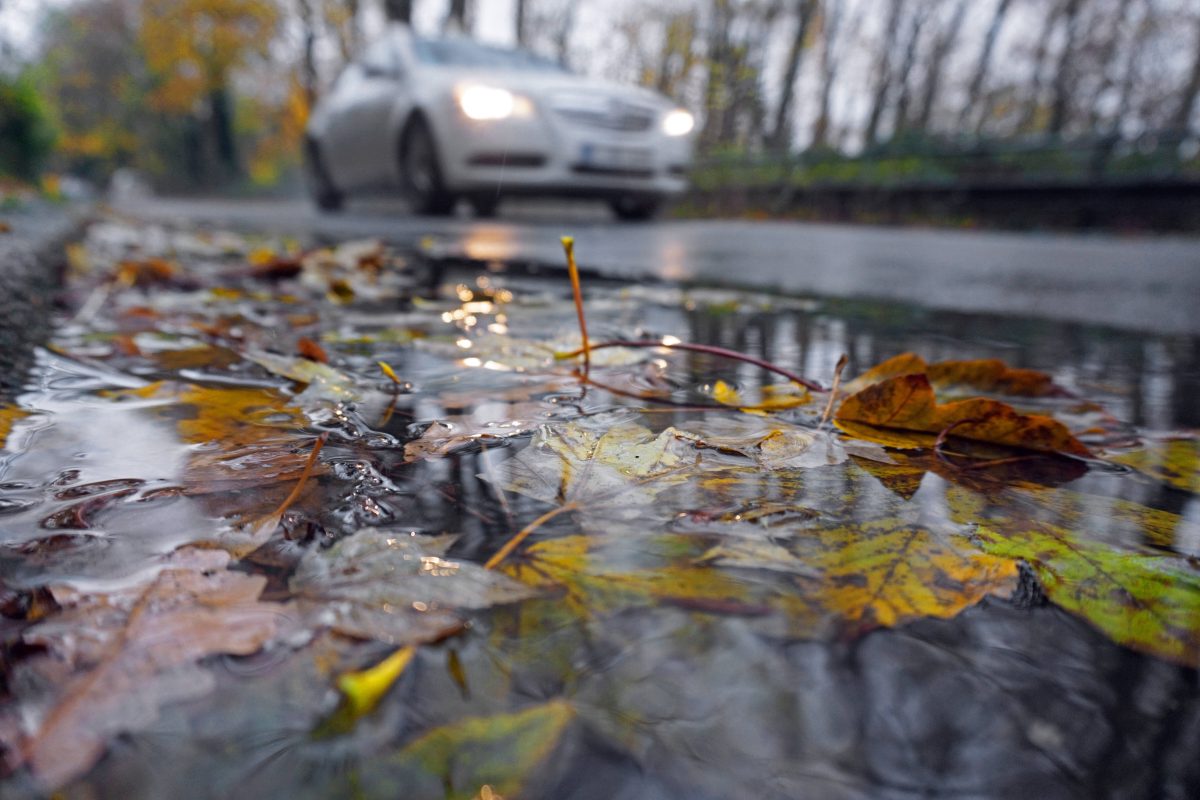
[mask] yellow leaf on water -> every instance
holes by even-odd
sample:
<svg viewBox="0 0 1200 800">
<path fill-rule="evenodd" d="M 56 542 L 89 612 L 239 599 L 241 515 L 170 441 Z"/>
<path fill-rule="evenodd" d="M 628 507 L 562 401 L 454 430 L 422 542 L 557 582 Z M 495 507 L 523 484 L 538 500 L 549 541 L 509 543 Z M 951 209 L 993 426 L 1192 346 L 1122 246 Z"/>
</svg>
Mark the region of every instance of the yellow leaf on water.
<svg viewBox="0 0 1200 800">
<path fill-rule="evenodd" d="M 1045 522 L 1032 522 L 1004 529 L 989 523 L 980 526 L 976 534 L 988 552 L 1009 558 L 1023 559 L 1033 567 L 1050 601 L 1082 617 L 1118 643 L 1194 668 L 1200 667 L 1200 571 L 1188 559 L 1171 554 L 1137 553 L 1087 538 L 1086 534 Z"/>
<path fill-rule="evenodd" d="M 798 407 L 811 402 L 811 396 L 807 389 L 794 383 L 768 384 L 759 389 L 760 396 L 756 401 L 745 397 L 734 387 L 722 380 L 718 380 L 713 384 L 712 397 L 721 404 L 739 408 L 743 412 L 760 415 L 764 415 L 772 411 L 780 411 Z"/>
<path fill-rule="evenodd" d="M 8 437 L 14 424 L 19 420 L 28 416 L 28 412 L 15 406 L 4 406 L 0 408 L 0 450 L 6 446 Z"/>
<path fill-rule="evenodd" d="M 503 798 L 523 797 L 564 736 L 575 716 L 575 710 L 564 700 L 552 701 L 513 712 L 464 719 L 429 731 L 404 747 L 399 753 L 373 765 L 364 778 L 369 796 L 413 797 L 444 797 L 448 800 L 471 800 L 482 797 Z"/>
<path fill-rule="evenodd" d="M 633 540 L 623 536 L 570 536 L 537 543 L 507 569 L 518 579 L 540 587 L 562 586 L 569 602 L 581 613 L 611 612 L 631 607 L 664 604 L 721 614 L 783 616 L 790 634 L 803 638 L 827 635 L 831 631 L 855 633 L 875 628 L 900 625 L 924 617 L 951 617 L 989 595 L 1006 596 L 1017 587 L 1017 561 L 983 553 L 965 537 L 940 533 L 887 517 L 857 525 L 809 527 L 785 544 L 763 540 L 728 537 L 713 546 L 700 537 L 665 535 Z M 747 580 L 744 569 L 794 576 L 792 583 Z"/>
<path fill-rule="evenodd" d="M 1193 437 L 1148 440 L 1141 449 L 1109 456 L 1110 460 L 1130 467 L 1157 480 L 1184 491 L 1200 494 L 1200 439 Z"/>
<path fill-rule="evenodd" d="M 374 666 L 355 672 L 346 673 L 340 676 L 337 683 L 339 689 L 346 699 L 350 715 L 354 718 L 361 717 L 375 708 L 386 693 L 395 683 L 411 662 L 416 648 L 410 645 L 399 649 Z"/>
</svg>

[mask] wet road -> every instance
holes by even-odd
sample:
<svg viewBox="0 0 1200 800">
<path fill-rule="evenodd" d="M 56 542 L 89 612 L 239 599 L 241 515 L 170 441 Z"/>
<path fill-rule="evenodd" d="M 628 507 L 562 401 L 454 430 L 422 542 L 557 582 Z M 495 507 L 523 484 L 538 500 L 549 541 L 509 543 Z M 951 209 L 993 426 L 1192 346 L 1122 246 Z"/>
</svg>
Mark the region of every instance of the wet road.
<svg viewBox="0 0 1200 800">
<path fill-rule="evenodd" d="M 151 200 L 121 203 L 120 209 L 151 220 L 190 220 L 247 229 L 344 237 L 377 236 L 405 246 L 423 246 L 443 255 L 561 264 L 560 234 L 574 234 L 581 265 L 616 277 L 635 278 L 647 276 L 829 296 L 903 301 L 931 308 L 1058 319 L 1162 333 L 1200 335 L 1200 237 L 1137 238 L 1102 235 L 1027 234 L 908 229 L 785 222 L 674 220 L 641 225 L 615 223 L 598 207 L 548 204 L 504 207 L 496 220 L 421 218 L 406 214 L 401 204 L 363 203 L 337 215 L 319 214 L 303 201 Z"/>
</svg>

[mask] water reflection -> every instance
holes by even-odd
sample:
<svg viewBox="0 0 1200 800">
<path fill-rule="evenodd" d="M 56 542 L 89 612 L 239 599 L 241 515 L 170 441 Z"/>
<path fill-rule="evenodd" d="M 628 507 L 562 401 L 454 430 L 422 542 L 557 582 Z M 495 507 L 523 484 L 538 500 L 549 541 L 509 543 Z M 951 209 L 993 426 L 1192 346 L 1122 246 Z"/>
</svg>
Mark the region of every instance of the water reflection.
<svg viewBox="0 0 1200 800">
<path fill-rule="evenodd" d="M 887 630 L 870 602 L 847 607 L 830 603 L 813 550 L 836 528 L 877 522 L 920 533 L 896 570 L 976 541 L 980 523 L 1014 522 L 1012 531 L 1058 526 L 1078 534 L 1081 545 L 1183 565 L 1200 552 L 1200 508 L 1194 495 L 1138 474 L 1052 458 L 977 470 L 927 453 L 853 459 L 819 469 L 759 469 L 745 457 L 706 451 L 694 474 L 634 504 L 641 486 L 545 524 L 532 543 L 585 535 L 605 543 L 569 564 L 582 587 L 549 590 L 537 600 L 480 614 L 460 637 L 422 648 L 416 667 L 357 732 L 317 739 L 332 664 L 361 667 L 384 652 L 368 644 L 319 634 L 310 649 L 270 657 L 268 669 L 227 669 L 211 702 L 165 709 L 162 721 L 122 741 L 92 779 L 98 797 L 136 784 L 185 795 L 194 776 L 214 776 L 217 785 L 297 797 L 336 796 L 361 786 L 398 788 L 388 755 L 434 726 L 564 698 L 573 707 L 571 728 L 529 794 L 552 797 L 1184 797 L 1197 785 L 1200 705 L 1195 672 L 1135 650 L 1137 630 L 1125 640 L 1043 600 L 1024 566 L 1012 600 L 992 595 L 949 619 L 908 619 Z M 345 341 L 339 366 L 360 376 L 357 398 L 305 408 L 297 385 L 225 362 L 185 372 L 127 361 L 178 388 L 160 396 L 131 374 L 73 359 L 44 358 L 0 467 L 8 513 L 0 517 L 0 577 L 12 586 L 119 578 L 185 541 L 203 540 L 245 512 L 278 505 L 296 482 L 315 433 L 330 433 L 315 480 L 282 522 L 281 535 L 245 557 L 239 568 L 269 576 L 273 599 L 287 599 L 288 577 L 303 556 L 364 526 L 458 535 L 452 558 L 482 561 L 547 504 L 503 489 L 506 464 L 548 420 L 581 418 L 598 430 L 633 421 L 652 431 L 728 418 L 729 409 L 713 410 L 712 383 L 722 379 L 753 395 L 779 378 L 757 367 L 693 353 L 636 354 L 605 379 L 673 402 L 654 404 L 576 381 L 570 367 L 513 339 L 567 342 L 575 317 L 557 283 L 487 285 L 449 282 L 447 305 L 405 315 L 405 344 L 376 335 L 392 318 L 339 307 L 320 312 Z M 680 292 L 670 287 L 589 289 L 589 319 L 597 332 L 719 344 L 828 383 L 840 355 L 850 353 L 856 371 L 910 349 L 930 360 L 991 357 L 1050 372 L 1059 383 L 1101 403 L 1124 425 L 1167 430 L 1200 426 L 1200 350 L 1195 339 L 1138 336 L 1096 328 L 851 303 Z M 708 548 L 733 539 L 771 545 L 802 562 L 791 569 L 707 568 Z M 861 556 L 848 547 L 823 554 L 823 567 L 854 586 Z M 203 439 L 227 443 L 208 452 L 181 435 L 181 422 L 199 423 L 200 396 L 211 402 Z M 377 358 L 386 358 L 404 378 L 404 386 L 374 385 Z M 267 314 L 243 331 L 273 343 L 283 334 Z M 778 418 L 810 424 L 820 410 L 801 406 Z M 82 348 L 89 332 L 65 330 L 61 338 Z M 703 594 L 714 572 L 724 593 Z M 603 598 L 581 612 L 574 597 Z"/>
</svg>

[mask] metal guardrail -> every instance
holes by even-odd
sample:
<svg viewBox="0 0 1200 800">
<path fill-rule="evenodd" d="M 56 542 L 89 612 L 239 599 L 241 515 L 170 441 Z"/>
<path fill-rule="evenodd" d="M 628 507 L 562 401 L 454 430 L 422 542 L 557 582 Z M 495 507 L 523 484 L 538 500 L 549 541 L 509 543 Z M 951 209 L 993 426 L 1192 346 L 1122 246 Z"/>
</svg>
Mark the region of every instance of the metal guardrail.
<svg viewBox="0 0 1200 800">
<path fill-rule="evenodd" d="M 852 155 L 822 150 L 810 150 L 794 154 L 760 153 L 713 153 L 696 160 L 692 176 L 699 189 L 722 184 L 755 185 L 786 184 L 804 187 L 841 186 L 949 186 L 964 184 L 1035 186 L 1040 184 L 1141 182 L 1148 180 L 1200 180 L 1200 137 L 1186 132 L 1158 131 L 1130 139 L 1108 136 L 1006 140 L 899 140 Z"/>
</svg>

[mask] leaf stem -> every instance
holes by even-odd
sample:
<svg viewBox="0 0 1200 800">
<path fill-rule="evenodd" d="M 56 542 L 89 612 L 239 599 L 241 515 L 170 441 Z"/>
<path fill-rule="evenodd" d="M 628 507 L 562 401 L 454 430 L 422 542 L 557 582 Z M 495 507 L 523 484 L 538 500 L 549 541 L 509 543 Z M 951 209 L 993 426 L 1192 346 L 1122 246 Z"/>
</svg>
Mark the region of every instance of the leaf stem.
<svg viewBox="0 0 1200 800">
<path fill-rule="evenodd" d="M 271 516 L 281 518 L 284 513 L 297 499 L 316 465 L 318 455 L 328 437 L 328 432 L 321 434 L 317 439 L 300 476 L 293 490 Z"/>
<path fill-rule="evenodd" d="M 582 297 L 580 277 L 574 255 L 574 239 L 570 236 L 562 236 L 561 240 L 567 261 L 569 273 L 582 341 L 581 351 L 584 359 L 584 363 L 582 377 L 587 380 L 590 370 L 590 348 Z"/>
<path fill-rule="evenodd" d="M 522 529 L 504 544 L 484 565 L 484 569 L 489 570 L 493 569 L 498 565 L 519 546 L 521 542 L 551 519 L 563 513 L 577 508 L 577 503 L 569 502 L 543 514 Z"/>
</svg>

